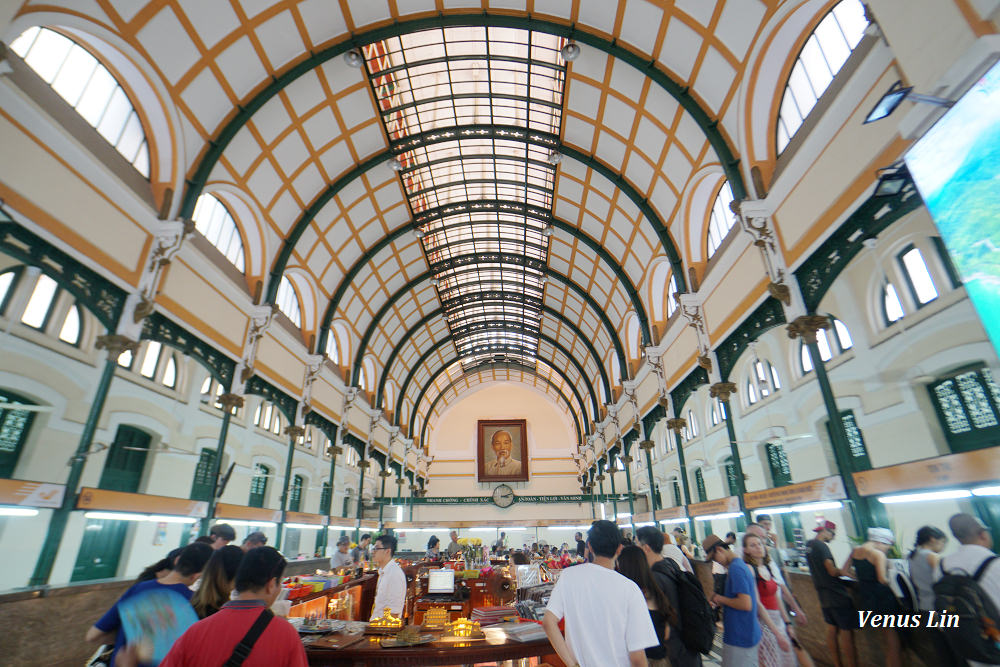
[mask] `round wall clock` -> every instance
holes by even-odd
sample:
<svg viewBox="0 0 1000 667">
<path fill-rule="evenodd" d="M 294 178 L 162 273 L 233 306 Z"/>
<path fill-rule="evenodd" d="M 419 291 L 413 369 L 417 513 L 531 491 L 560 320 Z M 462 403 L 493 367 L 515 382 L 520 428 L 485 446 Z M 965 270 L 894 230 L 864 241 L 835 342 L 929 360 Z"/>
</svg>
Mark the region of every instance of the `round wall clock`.
<svg viewBox="0 0 1000 667">
<path fill-rule="evenodd" d="M 492 496 L 492 500 L 495 505 L 501 508 L 506 508 L 513 504 L 515 500 L 515 496 L 512 488 L 505 484 L 501 484 L 494 488 Z"/>
</svg>

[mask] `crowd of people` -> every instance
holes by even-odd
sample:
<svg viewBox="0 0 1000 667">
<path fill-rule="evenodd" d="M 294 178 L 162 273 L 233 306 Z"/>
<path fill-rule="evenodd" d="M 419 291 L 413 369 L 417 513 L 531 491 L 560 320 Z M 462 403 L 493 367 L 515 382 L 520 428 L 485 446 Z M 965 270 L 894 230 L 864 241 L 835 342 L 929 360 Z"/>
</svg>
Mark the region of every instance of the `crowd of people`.
<svg viewBox="0 0 1000 667">
<path fill-rule="evenodd" d="M 682 528 L 675 529 L 671 537 L 651 526 L 639 528 L 634 536 L 624 535 L 612 521 L 595 521 L 582 544 L 586 562 L 562 572 L 553 589 L 543 623 L 551 643 L 566 665 L 594 666 L 637 665 L 688 667 L 702 664 L 702 655 L 709 653 L 717 629 L 714 609 L 720 611 L 722 665 L 729 667 L 813 667 L 813 660 L 798 638 L 796 629 L 810 622 L 787 584 L 770 517 L 763 515 L 741 535 L 708 535 L 700 545 L 706 561 L 715 567 L 715 590 L 708 600 L 691 571 L 694 555 Z M 896 539 L 888 528 L 869 528 L 864 542 L 856 545 L 839 567 L 828 546 L 838 530 L 833 522 L 821 521 L 806 546 L 806 560 L 820 602 L 828 647 L 823 661 L 842 667 L 857 666 L 855 635 L 866 613 L 893 619 L 920 612 L 942 614 L 943 609 L 975 608 L 980 617 L 965 618 L 965 627 L 927 627 L 935 654 L 922 656 L 927 663 L 947 666 L 1000 664 L 1000 633 L 996 624 L 1000 600 L 1000 569 L 989 529 L 974 516 L 960 512 L 949 519 L 949 530 L 959 544 L 955 553 L 940 557 L 949 539 L 943 531 L 930 525 L 919 529 L 907 563 L 912 593 L 899 600 L 890 585 L 889 553 Z M 886 667 L 904 665 L 900 626 L 878 626 Z"/>
<path fill-rule="evenodd" d="M 741 535 L 708 535 L 699 545 L 706 561 L 716 567 L 715 590 L 708 596 L 693 571 L 694 553 L 682 527 L 668 535 L 649 525 L 625 535 L 610 521 L 595 521 L 585 536 L 577 532 L 574 545 L 527 544 L 511 551 L 501 537 L 492 552 L 509 556 L 516 566 L 540 561 L 561 568 L 542 621 L 550 642 L 565 664 L 592 667 L 647 665 L 654 667 L 698 667 L 711 649 L 720 629 L 722 665 L 731 667 L 812 667 L 813 660 L 800 642 L 795 629 L 810 622 L 787 583 L 770 518 L 762 515 Z M 153 563 L 85 635 L 88 641 L 113 644 L 110 664 L 125 667 L 158 663 L 165 665 L 220 665 L 231 655 L 244 656 L 246 665 L 306 665 L 305 653 L 294 629 L 288 623 L 273 623 L 270 608 L 279 596 L 286 561 L 261 532 L 250 533 L 240 547 L 230 544 L 236 537 L 231 525 L 217 524 L 207 535 Z M 899 600 L 893 590 L 889 557 L 896 538 L 888 528 L 872 527 L 838 567 L 829 546 L 838 531 L 834 522 L 820 521 L 806 547 L 806 560 L 821 607 L 828 651 L 823 658 L 838 667 L 857 666 L 856 632 L 865 613 L 898 617 L 905 609 L 930 614 L 964 606 L 978 609 L 986 626 L 995 621 L 1000 604 L 1000 568 L 989 529 L 973 515 L 962 513 L 952 516 L 948 526 L 959 548 L 942 558 L 949 536 L 931 525 L 920 528 L 907 560 L 912 599 Z M 388 608 L 395 616 L 402 613 L 406 592 L 406 578 L 395 558 L 398 543 L 394 535 L 365 536 L 351 550 L 348 538 L 340 539 L 330 566 L 371 562 L 379 569 L 372 619 Z M 980 631 L 966 623 L 964 629 L 927 627 L 934 650 L 933 665 L 1000 665 L 1000 635 L 995 624 Z M 904 665 L 902 629 L 879 626 L 886 667 Z M 432 535 L 425 557 L 435 560 L 459 551 L 458 533 L 453 530 L 447 550 Z M 127 631 L 143 613 L 172 620 L 152 627 L 147 623 L 137 635 Z"/>
</svg>

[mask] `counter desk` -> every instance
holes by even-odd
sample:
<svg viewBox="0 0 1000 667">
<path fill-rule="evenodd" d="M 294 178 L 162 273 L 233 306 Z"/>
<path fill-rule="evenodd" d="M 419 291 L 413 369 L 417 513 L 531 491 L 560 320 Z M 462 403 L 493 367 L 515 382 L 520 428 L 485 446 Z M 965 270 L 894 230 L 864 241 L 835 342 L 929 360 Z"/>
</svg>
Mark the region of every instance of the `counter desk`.
<svg viewBox="0 0 1000 667">
<path fill-rule="evenodd" d="M 344 644 L 346 640 L 340 639 L 343 648 L 327 648 L 322 638 L 305 646 L 309 664 L 322 667 L 383 667 L 447 665 L 470 665 L 482 662 L 493 663 L 505 660 L 544 656 L 544 661 L 556 667 L 564 667 L 546 638 L 522 643 L 511 639 L 498 639 L 447 641 L 439 640 L 441 632 L 433 633 L 438 639 L 430 643 L 407 647 L 385 648 L 380 645 L 381 636 L 373 635 L 360 635 L 356 642 Z M 338 643 L 338 639 L 330 639 L 333 643 Z"/>
</svg>

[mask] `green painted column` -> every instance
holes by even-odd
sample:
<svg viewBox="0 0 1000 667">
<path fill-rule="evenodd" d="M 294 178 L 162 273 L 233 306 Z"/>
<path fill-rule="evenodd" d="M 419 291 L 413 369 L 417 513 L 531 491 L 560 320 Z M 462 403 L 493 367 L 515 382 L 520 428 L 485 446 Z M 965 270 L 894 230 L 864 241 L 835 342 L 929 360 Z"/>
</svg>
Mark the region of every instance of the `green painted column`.
<svg viewBox="0 0 1000 667">
<path fill-rule="evenodd" d="M 628 497 L 628 501 L 630 517 L 630 525 L 632 529 L 633 537 L 635 532 L 634 517 L 634 503 L 632 493 L 632 488 L 630 466 L 633 461 L 631 456 L 626 455 L 620 458 L 624 464 L 625 469 Z"/>
<path fill-rule="evenodd" d="M 217 442 L 216 455 L 210 475 L 210 479 L 213 480 L 213 488 L 209 498 L 206 517 L 201 521 L 199 535 L 208 535 L 210 527 L 215 515 L 215 510 L 218 500 L 219 486 L 219 478 L 227 436 L 234 409 L 242 407 L 244 402 L 243 397 L 229 392 L 224 393 L 218 398 L 223 406 L 223 414 L 220 427 L 219 437 Z"/>
<path fill-rule="evenodd" d="M 97 338 L 96 347 L 107 351 L 107 356 L 89 412 L 81 433 L 77 449 L 71 461 L 63 501 L 59 508 L 53 511 L 39 557 L 28 585 L 33 586 L 47 584 L 64 535 L 68 519 L 77 502 L 78 489 L 93 440 L 117 365 L 118 357 L 126 350 L 135 352 L 139 343 L 121 335 L 109 334 Z"/>
<path fill-rule="evenodd" d="M 281 518 L 278 527 L 275 548 L 280 550 L 284 534 L 285 527 L 285 516 L 289 493 L 293 463 L 295 442 L 297 438 L 304 434 L 304 428 L 300 426 L 292 426 L 286 427 L 285 431 L 289 436 L 288 454 L 286 460 L 285 472 L 281 497 L 280 502 Z"/>
<path fill-rule="evenodd" d="M 409 521 L 412 522 L 413 520 L 414 509 L 413 496 L 414 498 L 415 485 L 411 484 L 409 488 L 410 493 L 409 498 Z"/>
<path fill-rule="evenodd" d="M 358 491 L 356 513 L 356 523 L 354 533 L 354 543 L 359 542 L 360 536 L 360 524 L 363 514 L 363 489 L 365 478 L 365 473 L 370 464 L 369 460 L 364 460 L 359 463 L 360 473 Z"/>
<path fill-rule="evenodd" d="M 338 456 L 343 451 L 341 447 L 332 443 L 329 447 L 329 451 L 331 458 L 329 477 L 330 491 L 330 504 L 326 511 L 328 516 L 332 514 L 333 501 L 335 489 L 335 483 L 336 461 Z M 323 531 L 324 536 L 323 541 L 322 548 L 325 549 L 329 546 L 329 529 Z"/>
<path fill-rule="evenodd" d="M 598 468 L 599 473 L 596 478 L 599 484 L 599 494 L 600 502 L 603 509 L 606 499 L 603 483 L 605 477 L 604 473 L 600 473 Z M 595 514 L 595 520 L 596 518 L 596 512 Z"/>
<path fill-rule="evenodd" d="M 675 442 L 682 483 L 683 499 L 686 507 L 692 504 L 689 481 L 684 452 L 684 445 L 680 432 L 687 424 L 685 419 L 680 417 L 676 417 L 667 421 L 667 427 L 674 432 Z M 694 523 L 692 519 L 688 516 L 688 526 L 689 534 L 693 542 L 696 542 L 696 537 Z"/>
<path fill-rule="evenodd" d="M 382 479 L 381 484 L 380 498 L 384 499 L 385 495 L 385 489 L 386 481 L 387 477 L 391 474 L 388 470 L 384 470 L 379 472 Z M 379 502 L 379 527 L 381 531 L 383 521 L 384 503 Z"/>
<path fill-rule="evenodd" d="M 644 452 L 647 468 L 647 472 L 649 483 L 649 501 L 654 524 L 657 520 L 656 511 L 658 509 L 656 500 L 655 487 L 655 480 L 652 461 L 651 452 L 653 448 L 653 442 L 648 440 L 644 440 L 640 443 L 640 447 Z"/>
<path fill-rule="evenodd" d="M 615 465 L 611 465 L 608 471 L 611 486 L 612 500 L 614 515 L 614 521 L 617 522 L 618 507 L 617 496 L 615 485 L 615 476 L 614 471 L 616 467 Z"/>
<path fill-rule="evenodd" d="M 852 509 L 852 518 L 856 535 L 864 535 L 869 527 L 877 526 L 872 506 L 873 500 L 860 496 L 855 485 L 852 473 L 854 469 L 851 458 L 849 441 L 828 375 L 818 347 L 816 331 L 830 327 L 829 317 L 812 314 L 798 317 L 787 326 L 789 338 L 801 337 L 809 351 L 825 408 L 827 412 L 830 426 L 831 444 L 838 471 L 842 478 L 849 503 Z"/>
<path fill-rule="evenodd" d="M 719 399 L 725 411 L 725 421 L 733 464 L 735 469 L 736 484 L 740 510 L 743 514 L 742 526 L 738 521 L 738 529 L 743 531 L 750 520 L 749 513 L 746 508 L 744 497 L 746 493 L 745 481 L 732 414 L 729 398 L 737 389 L 735 383 L 721 382 L 710 386 L 710 397 Z"/>
</svg>

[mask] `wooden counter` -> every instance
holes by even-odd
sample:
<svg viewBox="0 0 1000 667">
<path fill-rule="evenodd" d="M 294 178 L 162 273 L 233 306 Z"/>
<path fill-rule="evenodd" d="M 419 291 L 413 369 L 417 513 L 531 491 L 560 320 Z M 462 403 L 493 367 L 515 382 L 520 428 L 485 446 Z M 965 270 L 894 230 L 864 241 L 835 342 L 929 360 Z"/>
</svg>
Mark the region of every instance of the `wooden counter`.
<svg viewBox="0 0 1000 667">
<path fill-rule="evenodd" d="M 322 618 L 334 618 L 342 620 L 361 620 L 365 621 L 369 618 L 374 601 L 378 574 L 365 574 L 358 578 L 350 580 L 338 585 L 291 600 L 292 605 L 289 617 L 306 617 L 313 613 Z M 343 593 L 352 593 L 351 599 L 346 601 L 350 608 L 345 608 L 343 613 L 328 615 L 327 611 L 329 603 L 332 598 L 344 597 Z"/>
<path fill-rule="evenodd" d="M 547 638 L 525 643 L 509 640 L 492 643 L 486 640 L 479 640 L 456 642 L 443 642 L 437 641 L 418 646 L 395 648 L 381 648 L 379 636 L 365 636 L 361 641 L 340 649 L 329 649 L 306 645 L 306 651 L 309 664 L 324 667 L 385 667 L 437 665 L 463 665 L 484 662 L 494 662 L 554 654 L 545 659 L 553 665 L 562 666 Z"/>
</svg>

